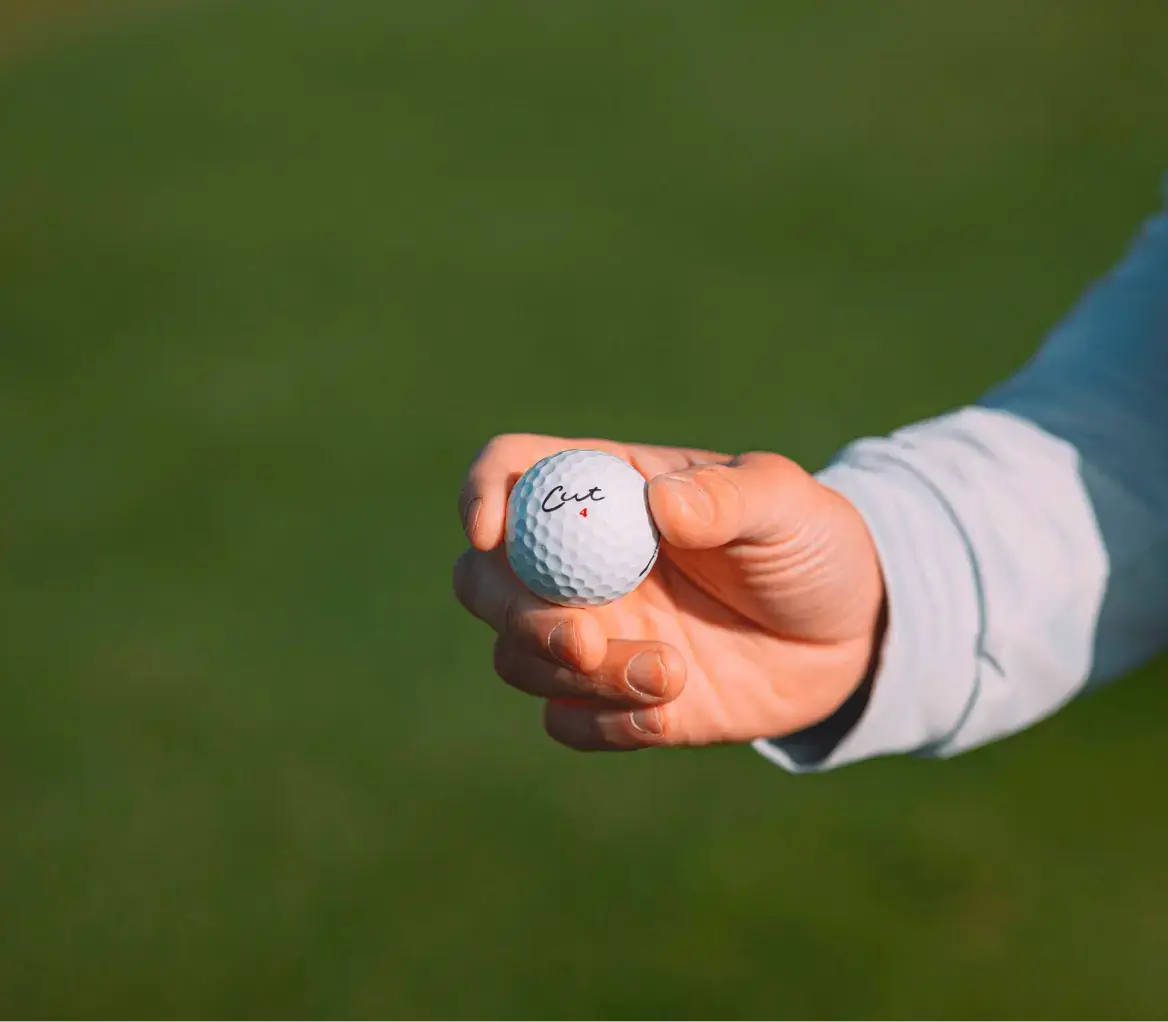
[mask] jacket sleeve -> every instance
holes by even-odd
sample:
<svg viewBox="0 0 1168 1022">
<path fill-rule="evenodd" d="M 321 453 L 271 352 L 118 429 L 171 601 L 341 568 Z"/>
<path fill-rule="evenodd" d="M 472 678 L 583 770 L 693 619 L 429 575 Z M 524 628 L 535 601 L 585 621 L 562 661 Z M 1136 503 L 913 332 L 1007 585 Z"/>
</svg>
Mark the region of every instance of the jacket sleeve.
<svg viewBox="0 0 1168 1022">
<path fill-rule="evenodd" d="M 805 733 L 755 742 L 758 751 L 792 772 L 821 770 L 881 755 L 950 756 L 1017 732 L 1052 714 L 1069 701 L 1149 660 L 1168 643 L 1168 212 L 1149 220 L 1117 266 L 1088 291 L 1028 364 L 976 404 L 883 437 L 862 439 L 848 446 L 818 477 L 851 500 L 869 524 L 882 563 L 888 599 L 888 630 L 866 701 Z"/>
</svg>

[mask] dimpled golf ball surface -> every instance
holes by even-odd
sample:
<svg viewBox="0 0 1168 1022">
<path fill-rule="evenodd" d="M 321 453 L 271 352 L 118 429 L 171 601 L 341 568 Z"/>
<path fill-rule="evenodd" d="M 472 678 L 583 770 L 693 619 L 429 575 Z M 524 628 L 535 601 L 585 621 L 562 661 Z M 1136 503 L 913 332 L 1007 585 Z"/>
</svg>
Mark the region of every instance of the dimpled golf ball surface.
<svg viewBox="0 0 1168 1022">
<path fill-rule="evenodd" d="M 601 606 L 629 594 L 647 577 L 657 557 L 660 537 L 649 511 L 645 477 L 619 457 L 592 450 L 565 450 L 535 463 L 517 482 L 509 497 L 506 519 L 506 552 L 513 571 L 526 586 L 543 599 L 566 607 Z"/>
</svg>

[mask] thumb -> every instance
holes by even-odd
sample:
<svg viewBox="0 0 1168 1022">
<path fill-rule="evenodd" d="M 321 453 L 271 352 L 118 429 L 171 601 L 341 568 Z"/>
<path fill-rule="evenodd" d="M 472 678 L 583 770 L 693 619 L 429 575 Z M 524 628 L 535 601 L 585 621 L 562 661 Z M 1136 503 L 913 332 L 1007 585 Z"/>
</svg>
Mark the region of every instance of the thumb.
<svg viewBox="0 0 1168 1022">
<path fill-rule="evenodd" d="M 821 487 L 807 472 L 793 462 L 777 454 L 759 452 L 740 455 L 727 464 L 695 466 L 682 471 L 660 475 L 650 481 L 648 490 L 650 509 L 664 540 L 681 549 L 712 549 L 735 541 L 763 543 L 792 538 L 803 532 L 808 521 L 828 498 Z"/>
</svg>

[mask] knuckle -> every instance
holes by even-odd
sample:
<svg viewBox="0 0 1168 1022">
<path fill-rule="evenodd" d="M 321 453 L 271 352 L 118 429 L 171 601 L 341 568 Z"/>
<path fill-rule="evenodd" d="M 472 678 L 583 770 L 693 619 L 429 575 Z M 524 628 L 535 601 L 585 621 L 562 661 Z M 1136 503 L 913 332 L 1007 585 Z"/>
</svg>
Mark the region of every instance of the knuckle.
<svg viewBox="0 0 1168 1022">
<path fill-rule="evenodd" d="M 700 470 L 700 475 L 711 484 L 711 487 L 724 491 L 734 499 L 738 499 L 742 496 L 739 483 L 740 477 L 731 465 L 714 465 Z"/>
<path fill-rule="evenodd" d="M 503 456 L 515 443 L 524 439 L 525 434 L 506 433 L 493 435 L 480 449 L 474 460 L 474 465 L 477 466 L 487 462 L 493 461 Z"/>
<path fill-rule="evenodd" d="M 499 434 L 494 436 L 483 445 L 475 455 L 467 472 L 460 503 L 462 513 L 473 498 L 489 487 L 506 473 L 512 459 L 511 452 L 524 437 L 520 434 Z"/>
<path fill-rule="evenodd" d="M 506 441 L 506 434 L 496 434 L 489 438 L 482 446 L 479 450 L 475 458 L 475 464 L 480 464 L 498 453 L 499 449 Z"/>
<path fill-rule="evenodd" d="M 492 436 L 478 448 L 473 457 L 471 463 L 472 468 L 483 461 L 496 447 L 501 437 L 497 434 Z"/>
<path fill-rule="evenodd" d="M 500 444 L 505 438 L 497 434 L 480 446 L 473 456 L 467 470 L 462 492 L 462 496 L 469 501 L 469 495 L 476 491 L 482 483 L 484 468 L 497 456 Z"/>
<path fill-rule="evenodd" d="M 792 480 L 805 474 L 797 464 L 783 455 L 770 451 L 751 451 L 741 455 L 734 460 L 737 465 L 752 466 L 761 471 L 776 484 L 787 484 Z"/>
<path fill-rule="evenodd" d="M 549 438 L 540 433 L 514 433 L 495 434 L 480 448 L 472 462 L 472 476 L 475 469 L 485 466 L 490 466 L 492 471 L 497 471 L 499 465 L 510 468 L 520 452 L 530 453 L 533 448 L 539 449 L 545 446 Z"/>
</svg>

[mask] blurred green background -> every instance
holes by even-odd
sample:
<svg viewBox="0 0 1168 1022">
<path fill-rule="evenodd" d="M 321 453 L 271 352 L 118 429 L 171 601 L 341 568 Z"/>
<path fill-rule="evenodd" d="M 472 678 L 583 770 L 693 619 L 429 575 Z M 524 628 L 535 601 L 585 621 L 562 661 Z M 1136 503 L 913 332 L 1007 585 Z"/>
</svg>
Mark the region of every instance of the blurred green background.
<svg viewBox="0 0 1168 1022">
<path fill-rule="evenodd" d="M 1168 672 L 1161 663 L 1020 736 L 949 762 L 885 761 L 794 779 L 745 749 L 582 757 L 550 743 L 537 706 L 492 678 L 489 635 L 449 595 L 449 567 L 462 546 L 455 505 L 461 472 L 491 434 L 516 430 L 784 452 L 815 469 L 848 439 L 947 410 L 1014 369 L 1155 208 L 1168 157 L 1165 5 L 1074 2 L 708 3 L 290 0 L 280 3 L 189 4 L 89 19 L 8 48 L 0 72 L 0 1009 L 6 1016 L 555 1018 L 1152 1017 L 1168 1005 L 1168 822 L 1161 793 Z"/>
</svg>

